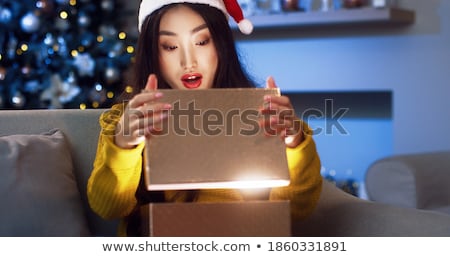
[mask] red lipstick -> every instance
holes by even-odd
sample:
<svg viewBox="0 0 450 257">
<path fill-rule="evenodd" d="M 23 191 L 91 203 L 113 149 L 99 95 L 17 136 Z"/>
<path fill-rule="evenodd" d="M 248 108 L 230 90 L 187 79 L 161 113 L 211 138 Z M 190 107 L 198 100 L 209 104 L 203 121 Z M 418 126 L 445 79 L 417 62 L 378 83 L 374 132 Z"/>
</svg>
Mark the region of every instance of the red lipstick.
<svg viewBox="0 0 450 257">
<path fill-rule="evenodd" d="M 186 88 L 191 89 L 197 88 L 201 85 L 202 81 L 202 75 L 199 73 L 190 73 L 183 75 L 181 78 L 181 80 L 183 84 Z"/>
</svg>

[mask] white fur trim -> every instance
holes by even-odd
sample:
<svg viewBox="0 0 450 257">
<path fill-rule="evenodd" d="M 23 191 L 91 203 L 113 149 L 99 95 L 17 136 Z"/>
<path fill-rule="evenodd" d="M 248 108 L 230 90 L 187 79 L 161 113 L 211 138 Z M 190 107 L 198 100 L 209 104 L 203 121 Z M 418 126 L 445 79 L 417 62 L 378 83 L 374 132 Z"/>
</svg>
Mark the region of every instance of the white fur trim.
<svg viewBox="0 0 450 257">
<path fill-rule="evenodd" d="M 248 35 L 252 33 L 253 29 L 253 24 L 247 19 L 243 19 L 238 23 L 238 27 L 240 31 L 244 34 Z"/>
<path fill-rule="evenodd" d="M 158 9 L 166 5 L 174 3 L 184 3 L 182 2 L 197 3 L 207 4 L 209 5 L 217 8 L 223 12 L 226 15 L 227 19 L 229 15 L 224 4 L 223 0 L 142 0 L 139 8 L 138 19 L 138 31 L 140 31 L 143 23 L 146 17 L 153 12 Z"/>
</svg>

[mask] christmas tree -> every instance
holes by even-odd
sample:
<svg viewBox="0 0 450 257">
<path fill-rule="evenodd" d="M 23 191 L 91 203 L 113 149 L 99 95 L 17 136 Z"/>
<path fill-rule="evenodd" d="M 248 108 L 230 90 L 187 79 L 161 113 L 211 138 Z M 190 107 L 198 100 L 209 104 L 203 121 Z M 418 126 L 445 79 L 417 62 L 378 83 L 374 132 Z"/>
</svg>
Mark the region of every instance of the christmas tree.
<svg viewBox="0 0 450 257">
<path fill-rule="evenodd" d="M 130 65 L 134 51 L 135 39 L 124 32 L 124 25 L 133 13 L 127 13 L 120 3 L 114 0 L 100 0 L 96 1 L 84 0 L 0 0 L 0 109 L 18 109 L 95 108 L 109 107 L 126 89 L 124 80 L 127 69 Z"/>
</svg>

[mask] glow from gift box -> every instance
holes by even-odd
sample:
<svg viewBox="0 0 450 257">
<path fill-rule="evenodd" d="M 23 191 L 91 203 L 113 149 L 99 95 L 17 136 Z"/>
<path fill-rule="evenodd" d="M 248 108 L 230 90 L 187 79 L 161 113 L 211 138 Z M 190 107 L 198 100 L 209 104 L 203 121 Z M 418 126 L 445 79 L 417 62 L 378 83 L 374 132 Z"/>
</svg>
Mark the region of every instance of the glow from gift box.
<svg viewBox="0 0 450 257">
<path fill-rule="evenodd" d="M 181 190 L 204 189 L 248 189 L 269 188 L 273 188 L 287 186 L 290 184 L 290 178 L 287 170 L 283 170 L 264 167 L 255 168 L 251 167 L 244 168 L 240 168 L 238 163 L 233 171 L 234 172 L 225 172 L 226 174 L 216 171 L 212 171 L 205 173 L 200 177 L 196 177 L 192 180 L 184 179 L 183 182 L 179 182 L 174 178 L 172 183 L 151 183 L 148 176 L 146 176 L 146 182 L 148 186 L 148 190 Z M 148 167 L 147 170 L 151 170 Z M 235 175 L 230 175 L 232 173 Z"/>
<path fill-rule="evenodd" d="M 268 188 L 281 187 L 289 185 L 289 180 L 282 180 L 274 179 L 272 180 L 242 180 L 230 182 L 230 188 L 242 189 L 253 188 Z"/>
<path fill-rule="evenodd" d="M 285 186 L 289 185 L 290 181 L 288 180 L 273 179 L 263 180 L 248 180 L 226 181 L 217 182 L 187 183 L 172 184 L 156 185 L 152 185 L 148 188 L 151 190 L 180 190 L 203 189 L 241 189 L 264 188 L 272 188 Z"/>
</svg>

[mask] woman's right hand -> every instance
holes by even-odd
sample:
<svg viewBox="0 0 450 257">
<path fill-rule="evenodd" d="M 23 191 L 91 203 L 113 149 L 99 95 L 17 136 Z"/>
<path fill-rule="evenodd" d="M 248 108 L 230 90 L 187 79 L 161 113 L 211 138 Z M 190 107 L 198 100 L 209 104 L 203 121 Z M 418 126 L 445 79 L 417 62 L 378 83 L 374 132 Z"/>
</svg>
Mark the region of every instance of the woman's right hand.
<svg viewBox="0 0 450 257">
<path fill-rule="evenodd" d="M 152 73 L 148 78 L 144 91 L 136 95 L 129 101 L 119 122 L 116 127 L 114 141 L 116 145 L 122 148 L 129 149 L 133 148 L 137 145 L 145 140 L 145 138 L 150 136 L 152 132 L 159 130 L 162 126 L 162 121 L 166 119 L 168 114 L 167 111 L 171 108 L 170 104 L 157 101 L 163 97 L 162 93 L 156 91 L 157 87 L 157 77 Z"/>
</svg>

